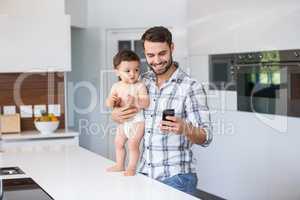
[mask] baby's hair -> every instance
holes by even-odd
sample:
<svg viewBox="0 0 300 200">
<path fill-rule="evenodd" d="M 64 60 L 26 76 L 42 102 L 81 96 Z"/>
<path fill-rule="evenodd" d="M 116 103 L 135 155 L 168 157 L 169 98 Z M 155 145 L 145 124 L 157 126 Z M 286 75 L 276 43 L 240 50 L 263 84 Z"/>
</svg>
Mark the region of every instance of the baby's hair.
<svg viewBox="0 0 300 200">
<path fill-rule="evenodd" d="M 136 53 L 130 50 L 122 50 L 120 51 L 114 56 L 113 61 L 114 69 L 118 69 L 117 68 L 123 60 L 124 61 L 135 61 L 140 62 L 140 59 Z"/>
</svg>

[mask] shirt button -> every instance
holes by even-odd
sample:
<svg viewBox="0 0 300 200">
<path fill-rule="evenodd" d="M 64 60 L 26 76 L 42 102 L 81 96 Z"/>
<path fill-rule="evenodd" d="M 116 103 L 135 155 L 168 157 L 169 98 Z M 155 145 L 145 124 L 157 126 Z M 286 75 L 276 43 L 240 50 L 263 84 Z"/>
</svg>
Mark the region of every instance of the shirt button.
<svg viewBox="0 0 300 200">
<path fill-rule="evenodd" d="M 148 151 L 150 148 L 148 145 L 147 147 Z"/>
<path fill-rule="evenodd" d="M 150 133 L 150 131 L 147 132 Z"/>
<path fill-rule="evenodd" d="M 149 164 L 148 162 L 148 166 L 151 166 L 150 162 Z"/>
<path fill-rule="evenodd" d="M 156 100 L 157 99 L 153 99 L 154 103 Z"/>
<path fill-rule="evenodd" d="M 153 117 L 153 115 L 149 115 L 152 117 Z"/>
</svg>

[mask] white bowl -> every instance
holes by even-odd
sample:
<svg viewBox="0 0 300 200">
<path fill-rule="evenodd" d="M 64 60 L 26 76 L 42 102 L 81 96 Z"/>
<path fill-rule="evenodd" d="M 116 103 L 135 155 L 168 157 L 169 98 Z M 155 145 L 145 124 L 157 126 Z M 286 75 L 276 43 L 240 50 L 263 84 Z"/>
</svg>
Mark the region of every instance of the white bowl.
<svg viewBox="0 0 300 200">
<path fill-rule="evenodd" d="M 34 123 L 37 130 L 41 132 L 39 133 L 46 134 L 50 134 L 54 132 L 58 127 L 59 125 L 59 121 L 55 121 L 43 122 L 35 121 Z"/>
</svg>

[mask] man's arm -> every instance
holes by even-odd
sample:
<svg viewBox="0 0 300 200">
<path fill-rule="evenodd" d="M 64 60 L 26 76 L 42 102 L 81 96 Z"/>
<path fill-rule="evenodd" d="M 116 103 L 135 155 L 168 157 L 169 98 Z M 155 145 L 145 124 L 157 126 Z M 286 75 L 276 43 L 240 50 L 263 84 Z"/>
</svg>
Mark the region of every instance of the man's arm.
<svg viewBox="0 0 300 200">
<path fill-rule="evenodd" d="M 195 127 L 191 124 L 189 124 L 185 123 L 183 134 L 194 144 L 197 144 L 201 145 L 205 143 L 207 139 L 207 134 L 205 129 L 203 128 L 199 128 Z"/>
<path fill-rule="evenodd" d="M 112 119 L 113 121 L 117 123 L 123 123 L 129 119 L 135 116 L 138 111 L 138 109 L 134 107 L 125 106 L 123 107 L 115 107 L 112 111 L 112 115 L 111 113 Z"/>
<path fill-rule="evenodd" d="M 192 143 L 199 144 L 205 147 L 211 143 L 213 135 L 212 134 L 212 128 L 210 114 L 209 109 L 207 105 L 207 98 L 206 93 L 204 89 L 200 83 L 194 82 L 190 88 L 186 98 L 185 105 L 187 117 L 186 119 L 182 119 L 177 117 L 170 117 L 172 116 L 166 117 L 169 121 L 162 121 L 161 126 L 161 130 L 167 132 L 173 132 L 177 134 L 184 134 Z"/>
<path fill-rule="evenodd" d="M 188 123 L 181 119 L 182 118 L 168 116 L 167 119 L 171 121 L 162 121 L 160 129 L 165 132 L 173 132 L 178 134 L 182 134 L 186 136 L 191 143 L 196 144 L 202 145 L 206 142 L 208 134 L 206 130 L 203 128 L 195 127 L 190 123 Z"/>
<path fill-rule="evenodd" d="M 146 86 L 141 82 L 138 89 L 138 93 L 137 104 L 136 106 L 140 109 L 141 109 L 149 107 L 150 103 L 150 98 L 147 91 Z"/>
</svg>

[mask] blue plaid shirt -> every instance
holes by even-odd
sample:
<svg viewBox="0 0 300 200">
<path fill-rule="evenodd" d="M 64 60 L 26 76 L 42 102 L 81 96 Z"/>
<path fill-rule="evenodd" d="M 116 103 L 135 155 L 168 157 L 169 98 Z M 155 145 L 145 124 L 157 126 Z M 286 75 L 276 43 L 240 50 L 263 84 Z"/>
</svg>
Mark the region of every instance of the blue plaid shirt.
<svg viewBox="0 0 300 200">
<path fill-rule="evenodd" d="M 207 136 L 205 143 L 201 145 L 207 147 L 212 140 L 212 129 L 209 110 L 207 104 L 206 94 L 202 85 L 188 75 L 179 67 L 178 67 L 169 80 L 164 83 L 160 89 L 156 85 L 156 79 L 155 74 L 151 71 L 143 75 L 143 79 L 147 88 L 150 98 L 150 106 L 144 110 L 145 118 L 145 132 L 143 145 L 144 145 L 141 157 L 139 169 L 138 171 L 147 175 L 152 178 L 160 180 L 179 174 L 186 173 L 195 172 L 195 162 L 191 148 L 192 144 L 187 138 L 186 136 L 173 133 L 164 133 L 160 131 L 159 125 L 162 119 L 162 112 L 166 109 L 175 109 L 175 116 L 183 119 L 190 123 L 195 127 L 200 127 L 205 129 Z"/>
</svg>

